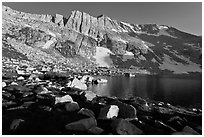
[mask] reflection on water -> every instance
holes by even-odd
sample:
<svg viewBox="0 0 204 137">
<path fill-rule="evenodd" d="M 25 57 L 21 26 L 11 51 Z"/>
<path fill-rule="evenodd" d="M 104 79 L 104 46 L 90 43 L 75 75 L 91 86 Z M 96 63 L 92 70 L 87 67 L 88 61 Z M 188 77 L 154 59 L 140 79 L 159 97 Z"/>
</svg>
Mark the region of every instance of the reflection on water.
<svg viewBox="0 0 204 137">
<path fill-rule="evenodd" d="M 182 78 L 174 77 L 152 76 L 137 76 L 132 78 L 121 76 L 117 76 L 113 77 L 102 77 L 108 80 L 108 83 L 104 84 L 93 85 L 89 85 L 89 90 L 91 90 L 96 93 L 100 95 L 107 96 L 126 97 L 131 96 L 139 96 L 144 98 L 148 98 L 154 100 L 168 102 L 174 105 L 178 105 L 182 106 L 191 107 L 195 106 L 197 107 L 201 107 L 202 101 L 202 79 L 200 78 Z"/>
</svg>

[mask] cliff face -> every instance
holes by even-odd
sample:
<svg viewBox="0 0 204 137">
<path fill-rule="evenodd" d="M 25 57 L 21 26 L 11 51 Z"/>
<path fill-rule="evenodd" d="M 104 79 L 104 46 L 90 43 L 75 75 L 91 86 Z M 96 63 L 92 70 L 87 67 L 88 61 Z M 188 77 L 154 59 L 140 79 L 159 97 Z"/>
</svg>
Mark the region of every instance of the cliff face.
<svg viewBox="0 0 204 137">
<path fill-rule="evenodd" d="M 11 8 L 3 6 L 2 9 L 2 26 L 3 48 L 9 50 L 6 45 L 10 45 L 17 52 L 24 55 L 31 60 L 47 62 L 51 58 L 57 62 L 59 59 L 66 64 L 68 60 L 73 60 L 76 58 L 81 57 L 90 63 L 93 63 L 100 66 L 113 67 L 124 68 L 143 69 L 152 72 L 162 72 L 166 71 L 176 73 L 201 72 L 202 52 L 201 53 L 202 42 L 202 38 L 197 36 L 180 31 L 175 28 L 164 25 L 150 24 L 143 24 L 139 25 L 122 22 L 111 19 L 108 17 L 103 15 L 96 17 L 94 17 L 86 13 L 78 11 L 72 11 L 72 12 L 68 19 L 59 14 L 54 16 L 48 15 L 41 15 L 31 14 L 13 10 Z M 32 49 L 31 53 L 36 50 L 43 52 L 40 58 L 37 58 L 35 54 L 31 55 L 23 52 L 25 50 L 20 50 L 20 44 L 23 44 L 26 49 Z"/>
</svg>

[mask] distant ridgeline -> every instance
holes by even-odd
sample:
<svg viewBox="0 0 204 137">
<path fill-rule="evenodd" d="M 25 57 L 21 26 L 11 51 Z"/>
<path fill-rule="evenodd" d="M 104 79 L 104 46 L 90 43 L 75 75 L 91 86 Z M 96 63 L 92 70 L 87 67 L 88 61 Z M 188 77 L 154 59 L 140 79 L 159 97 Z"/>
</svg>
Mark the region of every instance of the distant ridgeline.
<svg viewBox="0 0 204 137">
<path fill-rule="evenodd" d="M 2 49 L 3 58 L 16 58 L 20 60 L 27 60 L 31 62 L 39 62 L 55 64 L 64 64 L 78 67 L 89 66 L 97 66 L 111 68 L 123 68 L 139 70 L 144 70 L 153 73 L 175 73 L 175 74 L 196 72 L 197 73 L 201 73 L 202 61 L 202 37 L 186 33 L 169 26 L 153 24 L 131 24 L 111 19 L 104 15 L 94 17 L 86 13 L 78 11 L 72 11 L 70 16 L 66 18 L 59 14 L 54 16 L 48 15 L 41 15 L 26 13 L 14 10 L 8 7 L 4 6 L 2 8 L 2 38 L 3 44 Z"/>
</svg>

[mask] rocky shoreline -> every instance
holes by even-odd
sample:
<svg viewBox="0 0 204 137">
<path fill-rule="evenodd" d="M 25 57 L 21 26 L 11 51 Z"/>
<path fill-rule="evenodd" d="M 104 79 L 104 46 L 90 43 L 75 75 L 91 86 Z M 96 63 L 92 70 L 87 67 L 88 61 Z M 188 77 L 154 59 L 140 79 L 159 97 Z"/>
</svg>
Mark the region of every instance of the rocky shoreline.
<svg viewBox="0 0 204 137">
<path fill-rule="evenodd" d="M 168 103 L 146 100 L 140 97 L 122 98 L 116 98 L 99 96 L 92 92 L 87 90 L 86 84 L 98 84 L 93 82 L 93 77 L 87 76 L 88 75 L 82 76 L 70 74 L 71 75 L 66 75 L 43 72 L 39 74 L 28 74 L 17 72 L 17 74 L 12 76 L 7 75 L 3 75 L 2 90 L 2 135 L 13 134 L 40 135 L 40 134 L 45 135 L 79 134 L 83 135 L 87 134 L 96 135 L 125 135 L 142 134 L 151 135 L 155 134 L 192 135 L 198 135 L 202 134 L 202 110 L 194 108 L 183 108 L 174 106 Z"/>
</svg>

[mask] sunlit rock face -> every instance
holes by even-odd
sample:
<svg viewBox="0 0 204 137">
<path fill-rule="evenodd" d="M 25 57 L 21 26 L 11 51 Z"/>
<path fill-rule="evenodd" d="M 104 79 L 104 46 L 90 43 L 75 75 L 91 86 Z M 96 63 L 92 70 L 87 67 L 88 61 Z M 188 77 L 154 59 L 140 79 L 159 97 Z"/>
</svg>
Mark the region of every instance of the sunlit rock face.
<svg viewBox="0 0 204 137">
<path fill-rule="evenodd" d="M 92 64 L 96 66 L 106 67 L 110 68 L 114 67 L 119 68 L 132 68 L 136 70 L 145 70 L 154 73 L 174 73 L 178 74 L 182 73 L 197 72 L 201 73 L 202 61 L 202 37 L 186 33 L 170 26 L 153 24 L 131 24 L 111 19 L 108 16 L 102 15 L 95 17 L 80 11 L 72 11 L 69 17 L 67 18 L 57 13 L 56 15 L 40 15 L 17 11 L 3 5 L 2 10 L 2 41 L 3 57 L 10 58 L 15 58 L 38 62 L 61 63 L 74 65 L 78 62 L 77 66 L 82 65 L 86 61 L 85 65 Z M 12 56 L 14 52 L 16 56 Z"/>
</svg>

